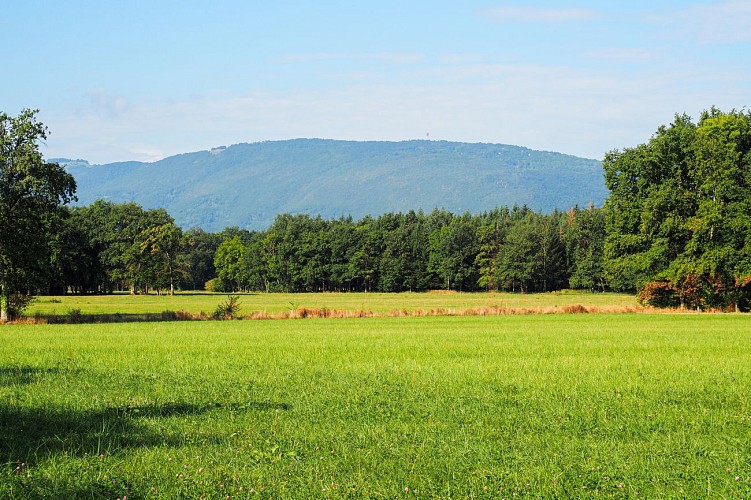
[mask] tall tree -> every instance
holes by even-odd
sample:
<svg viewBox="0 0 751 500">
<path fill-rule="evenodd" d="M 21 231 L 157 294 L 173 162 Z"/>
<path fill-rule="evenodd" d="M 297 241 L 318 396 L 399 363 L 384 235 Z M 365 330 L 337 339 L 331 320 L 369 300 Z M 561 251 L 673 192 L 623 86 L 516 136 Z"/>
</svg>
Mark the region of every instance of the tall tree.
<svg viewBox="0 0 751 500">
<path fill-rule="evenodd" d="M 475 290 L 478 283 L 478 274 L 475 265 L 476 257 L 479 250 L 479 242 L 477 236 L 476 220 L 468 213 L 452 218 L 449 224 L 432 232 L 430 236 L 430 246 L 429 269 L 439 275 L 446 288 L 461 291 Z"/>
<path fill-rule="evenodd" d="M 605 290 L 606 283 L 603 271 L 603 250 L 605 234 L 605 213 L 603 209 L 598 209 L 591 206 L 583 211 L 575 207 L 568 212 L 564 223 L 564 238 L 566 246 L 569 265 L 569 286 L 574 289 Z"/>
<path fill-rule="evenodd" d="M 488 291 L 494 291 L 498 289 L 497 277 L 498 273 L 497 262 L 498 253 L 499 253 L 503 236 L 498 223 L 493 223 L 480 225 L 477 232 L 479 243 L 479 249 L 475 261 L 478 271 L 478 285 Z"/>
<path fill-rule="evenodd" d="M 614 288 L 639 288 L 651 281 L 665 282 L 676 301 L 688 307 L 743 308 L 748 301 L 751 258 L 751 113 L 734 111 L 724 113 L 714 108 L 703 114 L 696 125 L 687 116 L 680 116 L 668 127 L 660 127 L 656 135 L 647 143 L 634 148 L 608 154 L 603 165 L 611 195 L 607 203 L 607 237 L 605 247 L 606 271 Z M 646 290 L 666 289 L 649 285 Z M 647 301 L 651 300 L 647 294 L 641 296 Z"/>
<path fill-rule="evenodd" d="M 140 241 L 141 254 L 145 256 L 150 265 L 151 283 L 159 289 L 168 284 L 171 296 L 175 294 L 175 283 L 178 273 L 185 271 L 178 268 L 178 255 L 181 250 L 182 236 L 182 230 L 171 220 L 163 223 L 149 226 L 141 230 Z"/>
<path fill-rule="evenodd" d="M 606 184 L 611 193 L 606 203 L 605 274 L 612 288 L 622 291 L 633 291 L 666 269 L 683 250 L 689 235 L 686 223 L 695 211 L 695 180 L 693 174 L 693 144 L 697 128 L 686 115 L 678 115 L 669 127 L 662 126 L 648 143 L 620 151 L 608 152 L 603 162 Z"/>
<path fill-rule="evenodd" d="M 12 299 L 18 293 L 32 291 L 38 285 L 48 259 L 50 233 L 55 230 L 51 225 L 52 216 L 60 207 L 74 199 L 76 185 L 73 177 L 57 164 L 44 162 L 39 149 L 39 142 L 47 137 L 47 128 L 36 120 L 36 110 L 24 110 L 16 118 L 0 112 L 0 320 L 6 321 L 18 314 Z"/>
<path fill-rule="evenodd" d="M 182 289 L 199 290 L 204 288 L 206 282 L 216 277 L 216 270 L 214 266 L 214 256 L 218 247 L 221 242 L 219 235 L 212 233 L 208 233 L 199 228 L 193 228 L 184 233 L 182 245 L 183 252 L 181 256 L 185 261 L 185 265 L 187 272 L 183 280 Z"/>
<path fill-rule="evenodd" d="M 499 284 L 506 290 L 517 291 L 524 293 L 536 291 L 537 285 L 541 277 L 542 261 L 541 257 L 542 253 L 539 216 L 530 210 L 525 210 L 514 215 L 511 225 L 498 255 L 497 267 Z"/>
<path fill-rule="evenodd" d="M 214 264 L 218 274 L 218 278 L 222 284 L 222 288 L 226 291 L 238 291 L 246 288 L 247 278 L 247 266 L 245 262 L 246 248 L 240 236 L 236 236 L 221 243 L 218 248 L 215 257 Z"/>
</svg>

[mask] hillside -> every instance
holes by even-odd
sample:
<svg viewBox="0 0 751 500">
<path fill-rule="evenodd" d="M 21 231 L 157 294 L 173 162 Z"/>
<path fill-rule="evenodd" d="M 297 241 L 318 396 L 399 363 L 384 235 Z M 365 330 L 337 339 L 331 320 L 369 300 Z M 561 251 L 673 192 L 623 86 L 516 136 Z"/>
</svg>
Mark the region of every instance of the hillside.
<svg viewBox="0 0 751 500">
<path fill-rule="evenodd" d="M 511 145 L 423 141 L 387 142 L 358 142 L 312 139 L 292 140 L 242 144 L 174 156 L 152 163 L 131 162 L 91 165 L 82 160 L 51 159 L 64 163 L 77 180 L 79 204 L 88 204 L 99 198 L 117 202 L 134 201 L 147 208 L 165 207 L 183 228 L 200 227 L 211 232 L 230 226 L 257 229 L 268 228 L 276 215 L 282 213 L 306 213 L 331 218 L 347 215 L 357 218 L 394 211 L 445 209 L 455 212 L 479 212 L 503 205 L 526 204 L 536 210 L 566 209 L 575 205 L 601 204 L 607 194 L 600 162 L 551 152 L 542 152 Z"/>
</svg>

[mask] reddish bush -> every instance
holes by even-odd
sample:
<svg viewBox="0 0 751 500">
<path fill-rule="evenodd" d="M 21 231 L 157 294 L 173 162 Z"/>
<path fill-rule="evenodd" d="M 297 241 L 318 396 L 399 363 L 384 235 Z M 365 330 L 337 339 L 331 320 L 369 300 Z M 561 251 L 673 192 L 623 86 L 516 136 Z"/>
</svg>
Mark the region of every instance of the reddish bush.
<svg viewBox="0 0 751 500">
<path fill-rule="evenodd" d="M 637 297 L 638 302 L 643 305 L 664 308 L 678 306 L 678 299 L 676 296 L 676 292 L 671 283 L 667 281 L 653 281 L 645 283 L 639 291 Z"/>
</svg>

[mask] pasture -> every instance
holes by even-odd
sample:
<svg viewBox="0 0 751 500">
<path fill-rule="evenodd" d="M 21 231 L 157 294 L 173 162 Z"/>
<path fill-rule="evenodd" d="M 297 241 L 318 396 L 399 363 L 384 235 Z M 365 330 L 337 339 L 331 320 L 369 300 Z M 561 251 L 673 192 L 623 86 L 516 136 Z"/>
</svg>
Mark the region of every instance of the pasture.
<svg viewBox="0 0 751 500">
<path fill-rule="evenodd" d="M 147 323 L 87 325 L 3 325 L 0 334 L 0 498 L 112 498 L 363 497 L 637 497 L 751 497 L 751 323 L 746 315 L 581 314 L 467 317 L 439 317 Z"/>
<path fill-rule="evenodd" d="M 429 311 L 439 309 L 458 312 L 471 308 L 489 307 L 553 311 L 557 308 L 578 304 L 596 310 L 619 310 L 638 307 L 633 295 L 610 293 L 590 293 L 575 291 L 559 291 L 540 294 L 428 292 L 430 293 L 260 293 L 238 294 L 242 316 L 260 313 L 271 315 L 294 311 L 301 307 L 312 309 L 327 309 L 337 311 L 364 311 L 383 316 L 395 311 Z M 186 311 L 192 314 L 206 313 L 210 315 L 221 302 L 227 300 L 227 294 L 200 292 L 187 292 L 174 295 L 132 295 L 128 294 L 42 297 L 33 302 L 26 312 L 27 316 L 42 315 L 54 315 L 63 316 L 74 310 L 86 315 L 108 315 L 116 312 L 122 314 L 156 314 L 166 311 Z"/>
</svg>

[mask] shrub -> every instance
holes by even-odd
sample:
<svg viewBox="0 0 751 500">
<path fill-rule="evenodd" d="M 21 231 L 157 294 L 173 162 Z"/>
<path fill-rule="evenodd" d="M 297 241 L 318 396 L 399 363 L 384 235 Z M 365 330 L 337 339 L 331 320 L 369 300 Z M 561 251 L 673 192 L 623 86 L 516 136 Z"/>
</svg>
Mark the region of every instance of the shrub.
<svg viewBox="0 0 751 500">
<path fill-rule="evenodd" d="M 175 321 L 179 319 L 177 313 L 173 311 L 168 310 L 164 310 L 159 316 L 159 320 L 162 321 Z"/>
<path fill-rule="evenodd" d="M 239 308 L 240 310 L 239 296 L 235 295 L 229 295 L 227 301 L 218 305 L 212 316 L 215 319 L 219 320 L 224 319 L 229 320 L 238 318 Z"/>
<path fill-rule="evenodd" d="M 68 311 L 68 321 L 73 324 L 75 324 L 83 322 L 83 315 L 81 309 L 77 308 L 73 308 Z"/>
<path fill-rule="evenodd" d="M 637 299 L 640 304 L 650 306 L 662 308 L 675 307 L 678 305 L 678 299 L 675 291 L 671 283 L 667 281 L 653 281 L 644 283 L 638 292 Z"/>
<path fill-rule="evenodd" d="M 10 320 L 15 320 L 19 318 L 24 310 L 33 302 L 36 300 L 36 297 L 27 294 L 15 293 L 9 297 L 7 307 L 8 316 Z"/>
</svg>

